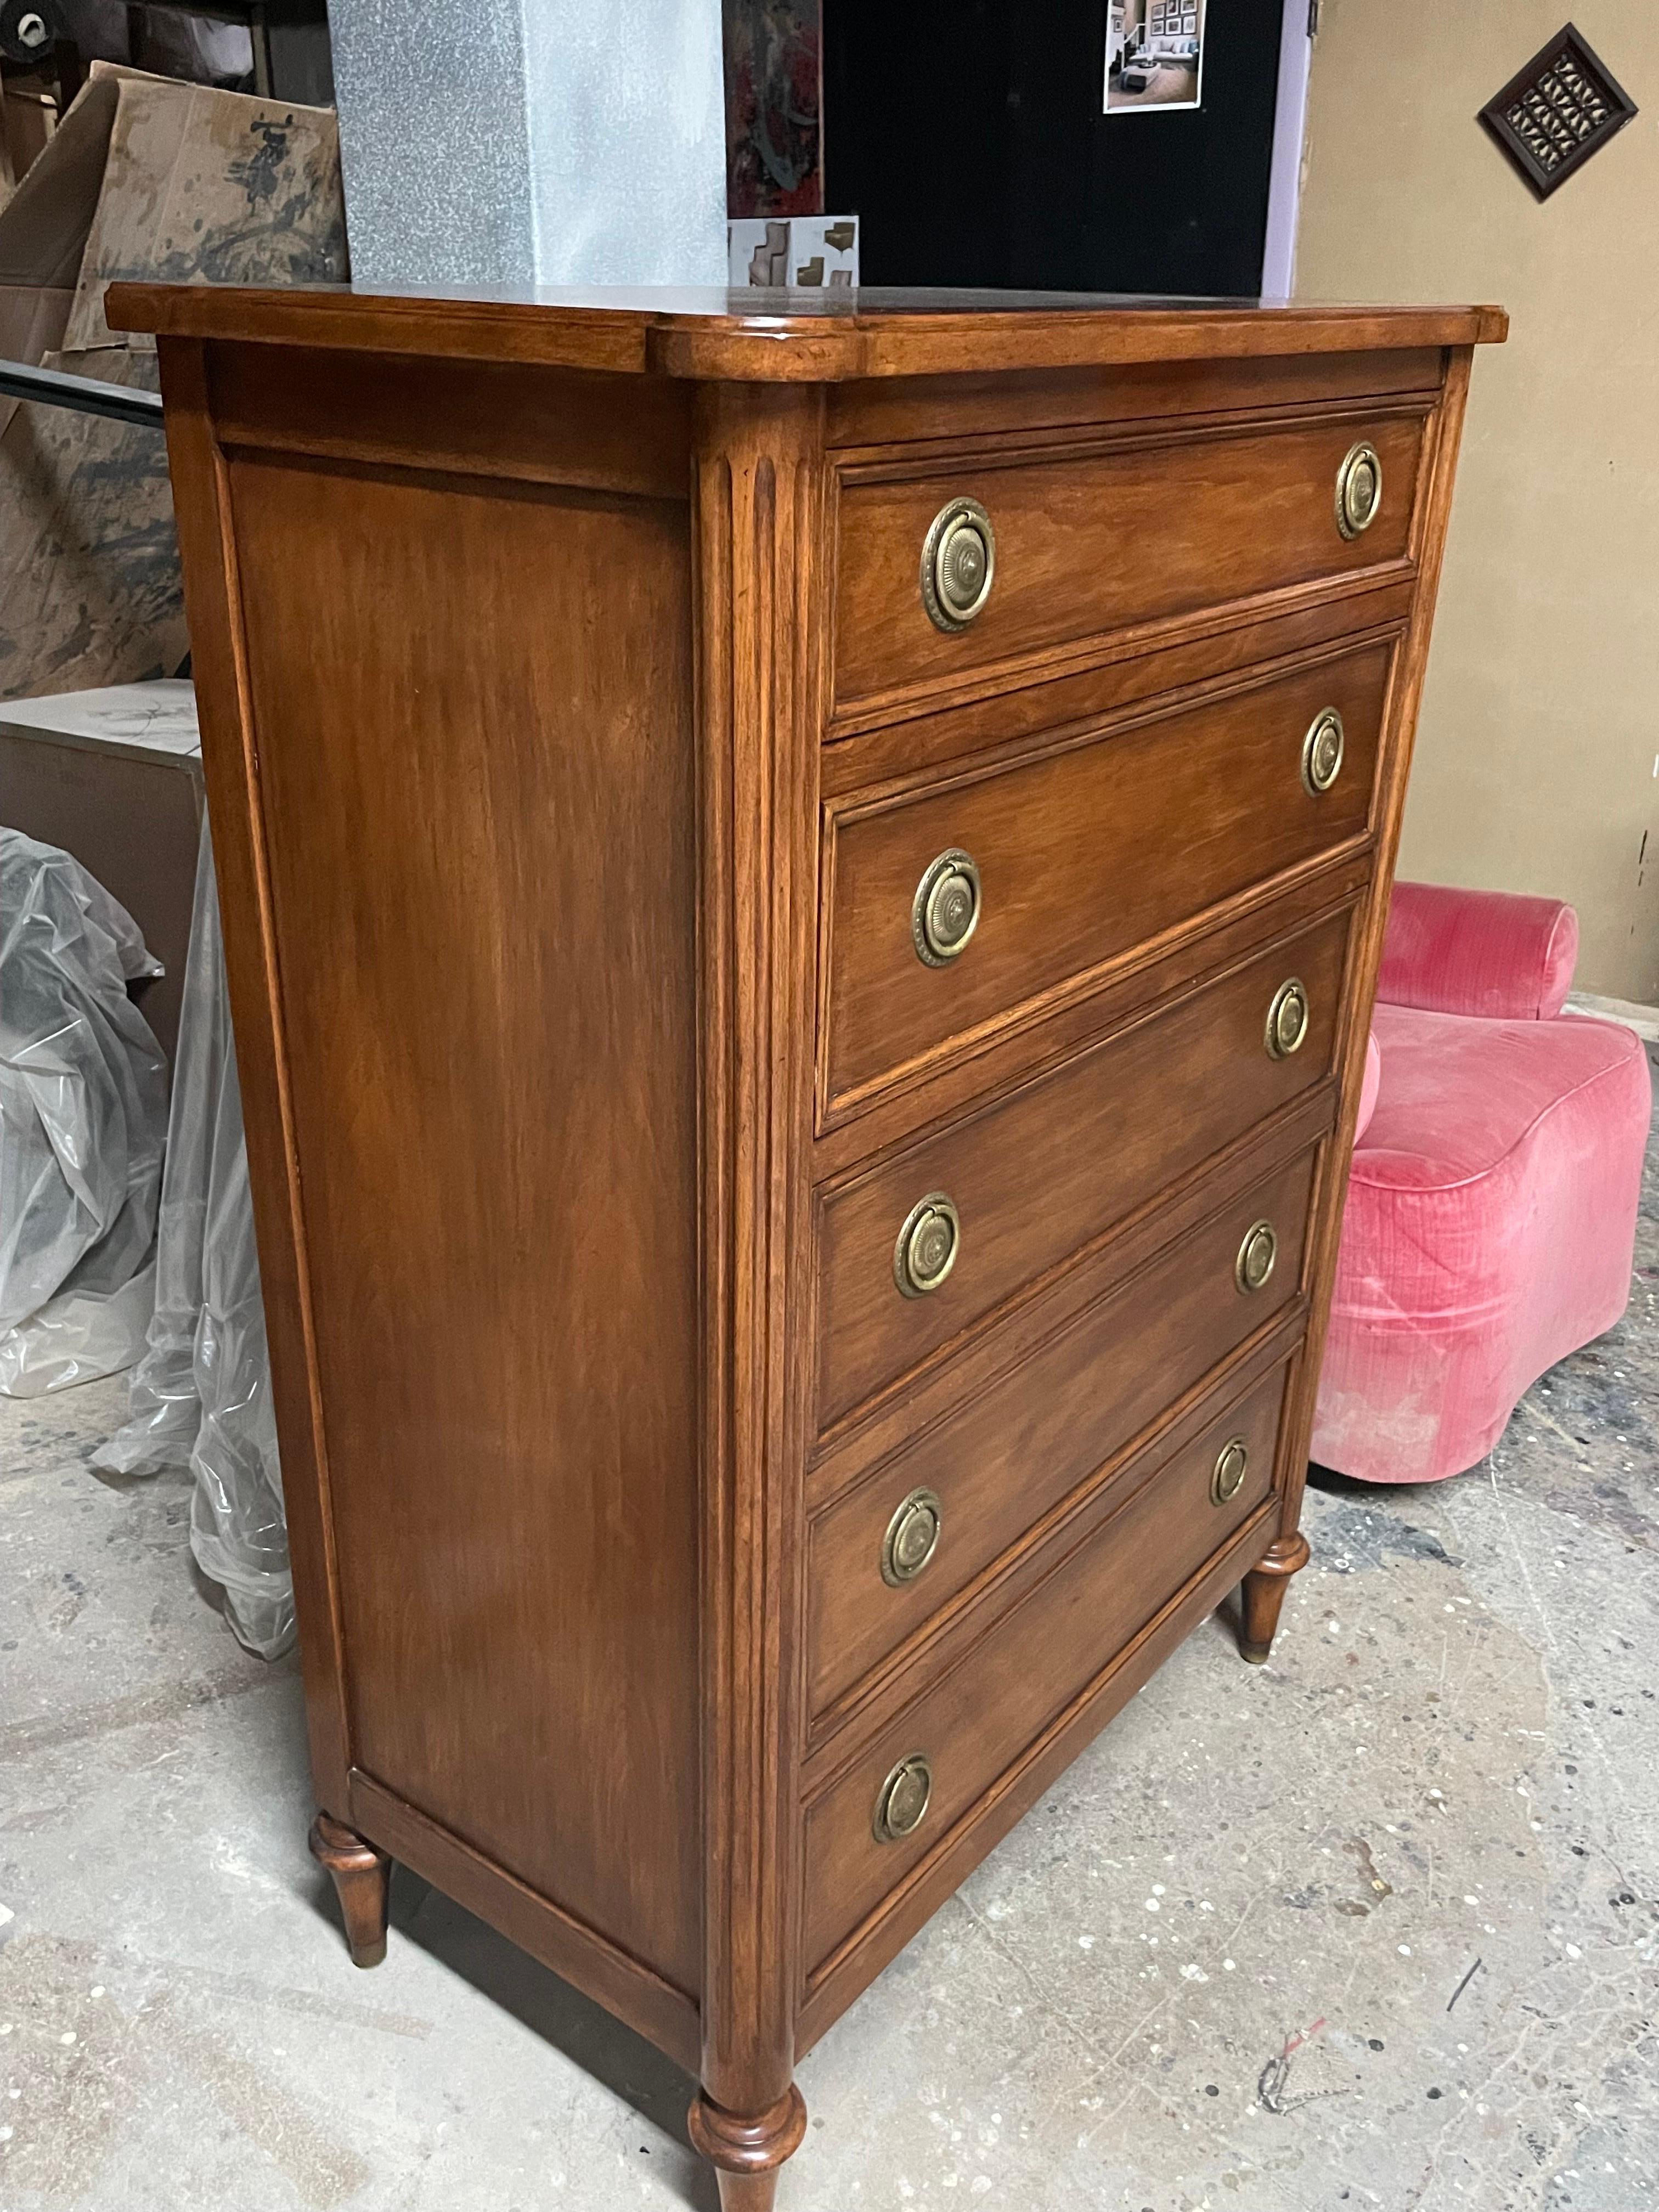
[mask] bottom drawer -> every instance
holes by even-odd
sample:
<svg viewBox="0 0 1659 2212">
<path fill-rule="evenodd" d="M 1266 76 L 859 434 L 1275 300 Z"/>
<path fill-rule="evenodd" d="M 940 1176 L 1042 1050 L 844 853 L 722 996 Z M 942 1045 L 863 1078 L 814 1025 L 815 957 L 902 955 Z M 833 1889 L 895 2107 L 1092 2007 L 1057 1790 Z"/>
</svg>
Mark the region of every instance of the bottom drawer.
<svg viewBox="0 0 1659 2212">
<path fill-rule="evenodd" d="M 1285 1377 L 1282 1367 L 1206 1425 L 1200 1436 L 1150 1474 L 1055 1570 L 1028 1592 L 969 1653 L 899 1713 L 848 1770 L 807 1808 L 805 1825 L 805 1956 L 816 1969 L 969 1810 L 998 1778 L 1237 1531 L 1269 1493 Z M 1237 1440 L 1244 1447 L 1242 1472 L 1228 1449 Z"/>
</svg>

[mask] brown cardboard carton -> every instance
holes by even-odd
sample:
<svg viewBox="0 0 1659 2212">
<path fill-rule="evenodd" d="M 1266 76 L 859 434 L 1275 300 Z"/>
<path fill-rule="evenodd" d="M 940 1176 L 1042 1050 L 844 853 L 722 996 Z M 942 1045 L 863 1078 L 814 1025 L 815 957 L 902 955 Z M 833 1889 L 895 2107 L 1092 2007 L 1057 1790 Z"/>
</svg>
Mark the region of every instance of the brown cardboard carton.
<svg viewBox="0 0 1659 2212">
<path fill-rule="evenodd" d="M 332 110 L 233 94 L 100 64 L 0 215 L 0 356 L 155 390 L 153 341 L 107 330 L 102 297 L 110 281 L 132 276 L 270 283 L 343 279 L 347 264 L 336 122 Z M 0 699 L 173 675 L 187 649 L 164 442 L 158 431 L 0 398 Z"/>
<path fill-rule="evenodd" d="M 171 1063 L 177 1044 L 204 796 L 193 688 L 188 681 L 162 681 L 6 702 L 0 708 L 0 823 L 71 854 L 128 912 L 164 973 L 128 988 Z"/>
</svg>

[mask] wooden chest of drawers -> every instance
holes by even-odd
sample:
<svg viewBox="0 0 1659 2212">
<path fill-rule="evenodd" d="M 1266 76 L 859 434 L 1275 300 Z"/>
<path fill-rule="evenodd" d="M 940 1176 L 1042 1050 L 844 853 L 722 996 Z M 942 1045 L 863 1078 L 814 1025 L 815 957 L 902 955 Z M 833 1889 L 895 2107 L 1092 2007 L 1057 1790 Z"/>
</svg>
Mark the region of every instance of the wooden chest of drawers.
<svg viewBox="0 0 1659 2212">
<path fill-rule="evenodd" d="M 1496 310 L 1289 310 L 865 296 L 772 314 L 690 295 L 605 306 L 124 288 L 111 319 L 159 331 L 270 1336 L 324 1860 L 361 1964 L 384 1949 L 387 1856 L 401 1857 L 648 2036 L 700 2081 L 690 2124 L 732 2211 L 764 2208 L 805 2124 L 795 2060 L 1197 1621 L 1240 1585 L 1244 1654 L 1264 1657 L 1293 1570 L 1305 1451 L 1381 933 L 1474 343 L 1504 332 Z"/>
</svg>

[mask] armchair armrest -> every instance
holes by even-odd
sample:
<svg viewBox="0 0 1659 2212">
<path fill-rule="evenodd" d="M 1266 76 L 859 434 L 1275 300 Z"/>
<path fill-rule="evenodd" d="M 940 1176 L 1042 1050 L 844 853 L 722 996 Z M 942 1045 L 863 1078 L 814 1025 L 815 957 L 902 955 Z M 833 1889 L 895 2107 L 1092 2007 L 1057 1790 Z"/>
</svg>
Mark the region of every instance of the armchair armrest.
<svg viewBox="0 0 1659 2212">
<path fill-rule="evenodd" d="M 1571 987 L 1578 945 L 1577 918 L 1572 907 L 1553 899 L 1405 882 L 1395 882 L 1376 993 L 1382 1001 L 1430 1011 L 1500 1019 L 1548 1019 L 1559 1014 Z"/>
</svg>

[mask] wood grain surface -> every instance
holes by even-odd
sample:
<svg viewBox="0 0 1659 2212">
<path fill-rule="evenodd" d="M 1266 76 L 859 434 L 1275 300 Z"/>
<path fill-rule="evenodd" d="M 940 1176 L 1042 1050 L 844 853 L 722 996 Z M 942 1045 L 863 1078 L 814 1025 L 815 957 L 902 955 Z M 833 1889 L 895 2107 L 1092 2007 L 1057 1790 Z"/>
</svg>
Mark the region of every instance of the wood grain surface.
<svg viewBox="0 0 1659 2212">
<path fill-rule="evenodd" d="M 505 293 L 495 297 L 438 289 L 405 297 L 337 284 L 282 289 L 125 283 L 111 286 L 105 301 L 111 329 L 492 361 L 721 381 L 832 384 L 858 378 L 1019 373 L 1048 368 L 1468 346 L 1504 338 L 1508 318 L 1496 307 L 1380 307 L 1115 299 L 1086 295 L 864 291 L 790 296 L 785 312 L 745 291 L 670 287 Z"/>
<path fill-rule="evenodd" d="M 1016 755 L 830 805 L 826 813 L 827 940 L 823 1091 L 826 1115 L 1137 946 L 1367 831 L 1390 652 L 1378 645 L 1345 655 L 1327 653 L 1267 682 L 1237 679 L 1201 702 L 1172 713 L 1152 708 Z M 915 952 L 911 912 L 921 877 L 938 854 L 965 850 L 980 871 L 979 921 L 964 950 L 945 967 L 925 965 Z M 1343 766 L 1332 789 L 1316 795 L 1302 780 L 1303 744 L 1314 719 L 1328 708 L 1341 713 L 1346 733 Z M 1179 849 L 1179 869 L 1146 866 L 1147 854 Z"/>
<path fill-rule="evenodd" d="M 963 1390 L 946 1416 L 922 1425 L 895 1453 L 810 1523 L 806 1638 L 810 1708 L 820 1714 L 945 1607 L 1079 1486 L 1099 1478 L 1142 1431 L 1254 1332 L 1267 1328 L 1299 1296 L 1303 1243 L 1314 1164 L 1306 1156 L 1249 1188 L 977 1392 Z M 939 1498 L 942 1528 L 934 1557 L 915 1581 L 893 1588 L 880 1573 L 884 1533 L 899 1501 L 920 1485 Z M 1251 1297 L 1241 1294 L 1234 1278 L 1235 1259 L 1247 1229 L 1265 1218 L 1280 1237 L 1281 1258 L 1267 1288 Z"/>
<path fill-rule="evenodd" d="M 823 1432 L 991 1314 L 1005 1300 L 1090 1243 L 1146 1200 L 1200 1165 L 1235 1137 L 1318 1083 L 1328 1066 L 1337 1030 L 1348 931 L 1345 915 L 1273 948 L 1078 1055 L 1061 1067 L 819 1195 L 817 1420 Z M 950 1197 L 961 1216 L 960 1255 L 942 1286 L 921 1298 L 901 1296 L 894 1278 L 894 1242 L 913 1205 L 936 1190 Z M 1263 1044 L 1268 1006 L 1279 985 L 1294 976 L 1305 985 L 1310 1012 L 1307 1039 L 1291 1058 L 1275 1060 Z"/>
<path fill-rule="evenodd" d="M 991 1784 L 1254 1512 L 1269 1493 L 1284 1377 L 1277 1373 L 1241 1405 L 1226 1407 L 1194 1443 L 1124 1499 L 1109 1495 L 1109 1516 L 1069 1549 L 980 1640 L 889 1723 L 805 1809 L 805 1957 L 817 1969 L 889 1891 L 971 1810 Z M 896 1761 L 919 1750 L 933 1763 L 933 1796 L 921 1827 L 898 1842 L 879 1843 L 872 1832 L 872 1810 L 883 1778 Z M 1220 1446 L 1236 1434 L 1244 1438 L 1249 1457 L 1243 1486 L 1228 1504 L 1215 1504 L 1209 1486 Z M 1042 1650 L 1042 1667 L 1029 1663 L 1033 1650 Z"/>
<path fill-rule="evenodd" d="M 732 2212 L 764 2212 L 806 2125 L 794 2063 L 1203 1614 L 1243 1581 L 1246 1655 L 1261 1656 L 1306 1544 L 1296 1527 L 1360 1073 L 1474 343 L 1503 335 L 1500 313 L 864 295 L 781 313 L 719 294 L 519 301 L 124 286 L 115 316 L 158 326 L 283 1456 L 319 1825 L 365 1959 L 378 1949 L 386 1855 L 399 1856 L 700 2075 L 688 2127 Z M 946 638 L 920 609 L 920 540 L 939 502 L 982 496 L 999 530 L 997 588 L 980 624 Z M 985 905 L 963 960 L 926 969 L 910 945 L 910 900 L 923 866 L 949 845 L 974 853 Z M 933 1296 L 899 1296 L 893 1242 L 913 1202 L 947 1190 L 963 1221 L 957 1267 Z M 940 1548 L 913 1584 L 883 1582 L 879 1546 L 896 1502 L 924 1484 L 942 1503 Z M 895 1760 L 924 1749 L 934 1795 L 914 1838 L 878 1843 L 872 1799 Z M 1334 529 L 1335 467 L 1361 436 L 1383 453 L 1382 514 L 1353 542 Z M 1300 781 L 1306 726 L 1328 704 L 1346 718 L 1344 774 L 1322 799 Z M 1274 1060 L 1263 1036 L 1273 989 L 1296 975 L 1313 1012 L 1300 1052 Z M 1267 1219 L 1280 1240 L 1268 1284 L 1244 1293 L 1233 1272 L 1244 1231 Z M 1215 1503 L 1216 1454 L 1243 1436 L 1248 1479 Z"/>
<path fill-rule="evenodd" d="M 1142 418 L 1210 418 L 1297 409 L 1319 403 L 1420 392 L 1431 398 L 1443 385 L 1445 356 L 1438 347 L 1368 352 L 1238 356 L 1026 370 L 1016 378 L 978 369 L 969 351 L 953 373 L 837 383 L 826 388 L 826 441 L 832 448 L 884 447 L 921 441 L 961 444 L 990 431 L 1001 439 Z"/>
<path fill-rule="evenodd" d="M 701 1976 L 701 1875 L 697 1848 L 696 1060 L 690 548 L 684 506 L 620 502 L 239 454 L 228 472 L 248 631 L 248 683 L 289 1042 L 295 1147 L 305 1206 L 356 1762 L 408 1802 L 689 1991 Z"/>
<path fill-rule="evenodd" d="M 751 2202 L 799 2142 L 806 2121 L 793 2078 L 799 1919 L 802 1474 L 809 1402 L 811 1015 L 823 625 L 821 609 L 822 395 L 815 392 L 710 390 L 702 395 L 696 427 L 700 866 L 699 952 L 702 1066 L 702 1718 L 704 1966 L 700 2097 L 692 2108 L 692 2133 L 717 2166 L 726 2209 Z"/>
<path fill-rule="evenodd" d="M 1007 663 L 1080 639 L 1281 593 L 1290 587 L 1384 567 L 1406 555 L 1424 414 L 1383 413 L 1373 404 L 1304 424 L 1128 435 L 1109 445 L 1021 456 L 1017 447 L 968 453 L 923 474 L 895 460 L 845 468 L 841 477 L 835 701 L 843 711 L 869 695 Z M 924 540 L 935 515 L 958 496 L 976 500 L 988 513 L 995 539 L 994 579 L 985 608 L 963 631 L 942 632 L 927 616 L 918 580 Z M 1360 536 L 1345 540 L 1334 523 L 1335 479 L 1346 453 L 1360 440 L 1374 443 L 1382 459 L 1384 489 L 1378 517 Z"/>
</svg>

